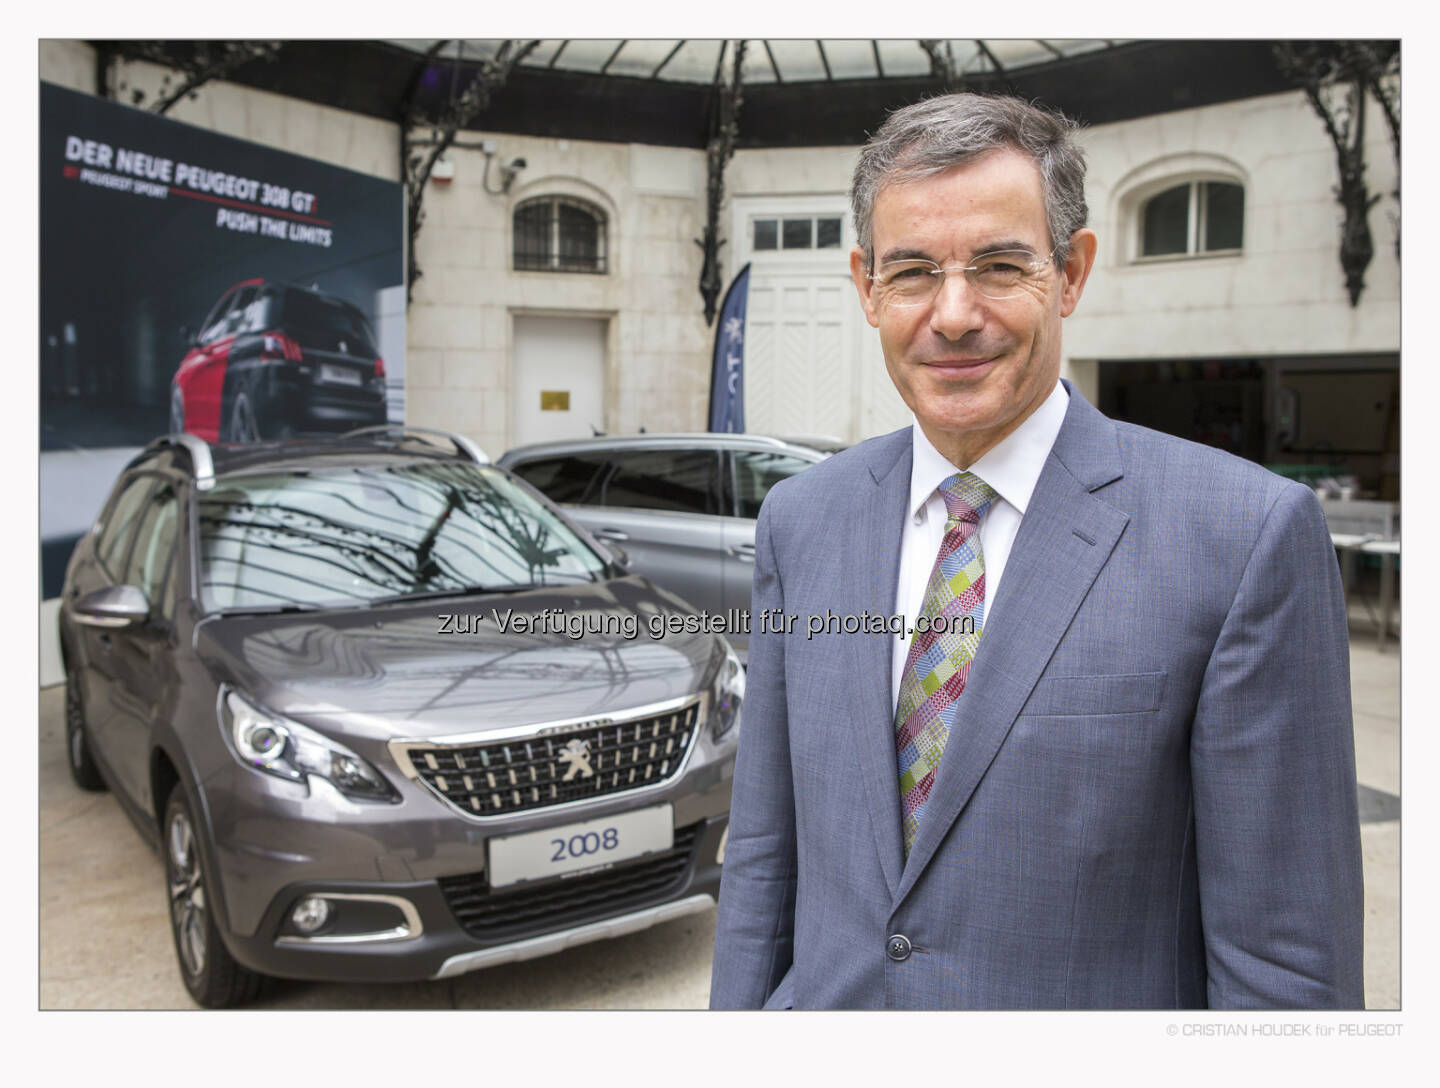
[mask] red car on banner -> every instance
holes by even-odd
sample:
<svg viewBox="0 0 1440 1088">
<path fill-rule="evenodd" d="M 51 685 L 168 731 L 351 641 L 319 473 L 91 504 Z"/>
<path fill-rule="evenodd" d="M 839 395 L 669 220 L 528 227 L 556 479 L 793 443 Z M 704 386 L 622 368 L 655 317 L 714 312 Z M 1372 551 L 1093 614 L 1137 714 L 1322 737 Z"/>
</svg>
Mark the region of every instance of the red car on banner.
<svg viewBox="0 0 1440 1088">
<path fill-rule="evenodd" d="M 317 432 L 338 432 L 387 421 L 385 370 L 370 323 L 358 308 L 341 298 L 299 286 L 252 278 L 230 287 L 207 315 L 171 382 L 171 432 L 189 432 L 207 441 L 240 443 Z"/>
</svg>

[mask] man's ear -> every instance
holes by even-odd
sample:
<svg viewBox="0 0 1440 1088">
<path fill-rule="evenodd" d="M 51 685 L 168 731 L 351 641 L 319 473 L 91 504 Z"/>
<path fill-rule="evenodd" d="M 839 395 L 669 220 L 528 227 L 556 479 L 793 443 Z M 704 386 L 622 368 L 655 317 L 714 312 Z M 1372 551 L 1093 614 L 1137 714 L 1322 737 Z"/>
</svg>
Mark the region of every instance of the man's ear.
<svg viewBox="0 0 1440 1088">
<path fill-rule="evenodd" d="M 1074 232 L 1071 237 L 1068 257 L 1062 271 L 1064 279 L 1061 294 L 1061 317 L 1067 317 L 1076 309 L 1096 256 L 1098 247 L 1098 239 L 1093 230 L 1083 228 Z"/>
<path fill-rule="evenodd" d="M 852 277 L 868 322 L 873 327 L 878 327 L 878 316 L 873 295 L 873 284 L 867 277 L 867 264 L 863 250 L 857 246 L 852 249 L 850 255 L 850 265 Z"/>
</svg>

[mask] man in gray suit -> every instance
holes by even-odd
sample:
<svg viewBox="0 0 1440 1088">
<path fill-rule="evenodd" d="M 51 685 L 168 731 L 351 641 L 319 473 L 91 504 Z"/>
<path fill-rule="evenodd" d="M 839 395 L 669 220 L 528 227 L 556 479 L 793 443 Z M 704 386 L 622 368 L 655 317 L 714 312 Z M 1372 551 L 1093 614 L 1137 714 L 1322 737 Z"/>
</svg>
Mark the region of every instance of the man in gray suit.
<svg viewBox="0 0 1440 1088">
<path fill-rule="evenodd" d="M 1362 1007 L 1362 890 L 1345 613 L 1336 562 L 1317 501 L 1307 489 L 1224 453 L 1103 417 L 1059 377 L 1061 320 L 1075 310 L 1096 255 L 1096 235 L 1085 227 L 1084 164 L 1069 122 L 1014 99 L 951 95 L 897 111 L 864 147 L 851 190 L 859 242 L 850 266 L 866 317 L 879 331 L 888 371 L 915 418 L 914 427 L 862 443 L 774 488 L 758 517 L 748 685 L 718 919 L 711 1001 L 714 1008 L 1135 1008 Z"/>
</svg>

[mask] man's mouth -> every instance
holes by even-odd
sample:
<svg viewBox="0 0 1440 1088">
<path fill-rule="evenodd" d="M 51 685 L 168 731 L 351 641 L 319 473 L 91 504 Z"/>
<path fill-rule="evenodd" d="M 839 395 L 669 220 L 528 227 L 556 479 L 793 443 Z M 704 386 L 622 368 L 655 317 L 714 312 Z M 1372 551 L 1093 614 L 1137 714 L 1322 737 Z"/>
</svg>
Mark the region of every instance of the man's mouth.
<svg viewBox="0 0 1440 1088">
<path fill-rule="evenodd" d="M 922 365 L 930 369 L 944 373 L 959 375 L 978 371 L 995 361 L 999 356 L 989 356 L 985 357 L 954 357 L 925 361 Z"/>
</svg>

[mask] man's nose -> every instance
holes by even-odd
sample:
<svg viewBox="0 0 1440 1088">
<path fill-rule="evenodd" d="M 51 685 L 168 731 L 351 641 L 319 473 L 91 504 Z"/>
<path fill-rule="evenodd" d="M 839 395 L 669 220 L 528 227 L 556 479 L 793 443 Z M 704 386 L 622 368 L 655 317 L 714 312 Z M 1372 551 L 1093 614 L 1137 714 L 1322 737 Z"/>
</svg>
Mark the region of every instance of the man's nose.
<svg viewBox="0 0 1440 1088">
<path fill-rule="evenodd" d="M 957 340 L 984 325 L 986 302 L 960 269 L 948 269 L 941 278 L 941 282 L 931 305 L 929 325 L 933 331 L 951 341 Z"/>
</svg>

